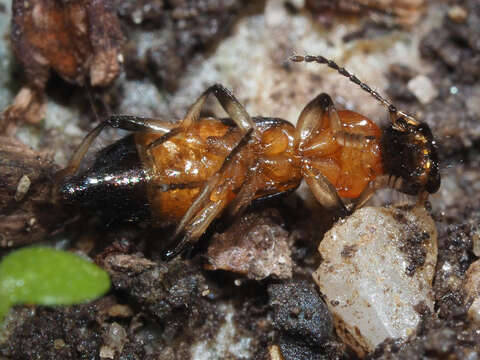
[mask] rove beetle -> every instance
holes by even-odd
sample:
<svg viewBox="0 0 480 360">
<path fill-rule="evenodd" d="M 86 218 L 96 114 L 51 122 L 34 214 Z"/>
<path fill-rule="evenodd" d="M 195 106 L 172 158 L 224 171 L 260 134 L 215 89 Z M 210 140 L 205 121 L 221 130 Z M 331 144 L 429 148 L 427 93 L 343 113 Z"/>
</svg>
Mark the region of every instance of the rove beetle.
<svg viewBox="0 0 480 360">
<path fill-rule="evenodd" d="M 237 216 L 254 200 L 264 199 L 294 190 L 305 180 L 319 203 L 342 218 L 365 204 L 377 189 L 387 187 L 418 197 L 420 203 L 427 199 L 428 194 L 436 192 L 440 185 L 437 148 L 429 127 L 401 111 L 348 71 L 322 56 L 294 56 L 290 59 L 295 62 L 314 62 L 325 64 L 361 87 L 386 107 L 390 115 L 391 123 L 382 130 L 371 120 L 360 114 L 347 110 L 337 111 L 329 95 L 322 93 L 309 102 L 300 114 L 296 127 L 284 119 L 264 117 L 251 117 L 233 95 L 221 85 L 217 84 L 208 88 L 190 108 L 184 118 L 176 123 L 156 119 L 124 115 L 111 115 L 88 134 L 74 154 L 68 166 L 59 172 L 56 186 L 61 203 L 95 210 L 99 215 L 117 220 L 136 222 L 147 221 L 154 227 L 176 225 L 174 239 L 178 240 L 175 247 L 166 253 L 166 258 L 172 258 L 197 241 L 219 215 Z M 92 167 L 80 173 L 76 173 L 85 154 L 99 133 L 107 126 L 124 129 L 133 133 L 105 148 L 98 153 Z M 205 101 L 210 93 L 215 96 L 230 117 L 226 119 L 199 116 Z"/>
</svg>

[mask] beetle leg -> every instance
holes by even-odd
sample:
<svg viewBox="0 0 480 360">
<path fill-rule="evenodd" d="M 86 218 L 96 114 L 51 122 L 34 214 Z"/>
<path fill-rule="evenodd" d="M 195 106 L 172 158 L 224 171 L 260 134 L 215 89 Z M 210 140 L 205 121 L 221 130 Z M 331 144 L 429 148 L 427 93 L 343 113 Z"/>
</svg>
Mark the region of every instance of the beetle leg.
<svg viewBox="0 0 480 360">
<path fill-rule="evenodd" d="M 328 112 L 329 108 L 334 106 L 329 94 L 322 93 L 309 102 L 302 111 L 299 117 L 296 128 L 295 136 L 295 140 L 299 149 L 302 150 L 311 138 L 320 127 L 325 113 Z"/>
<path fill-rule="evenodd" d="M 224 161 L 221 167 L 207 182 L 199 195 L 195 200 L 183 217 L 177 227 L 173 236 L 174 239 L 183 234 L 182 238 L 173 250 L 167 251 L 164 258 L 169 259 L 177 255 L 189 244 L 196 242 L 205 231 L 214 219 L 221 213 L 228 203 L 227 196 L 232 190 L 237 189 L 242 186 L 236 179 L 226 178 L 225 174 L 234 172 L 236 166 L 243 166 L 237 161 L 236 156 L 248 143 L 253 133 L 254 129 L 250 129 L 230 153 Z M 211 196 L 215 193 L 215 196 Z"/>
<path fill-rule="evenodd" d="M 84 138 L 65 168 L 57 172 L 55 176 L 57 183 L 67 175 L 74 174 L 77 170 L 80 165 L 83 158 L 93 142 L 107 125 L 106 123 L 102 122 L 89 132 L 85 138 Z"/>
<path fill-rule="evenodd" d="M 134 116 L 135 115 L 110 115 L 104 120 L 110 127 L 115 128 L 119 128 L 123 130 L 135 132 L 143 132 L 165 134 L 179 125 L 176 123 L 154 118 Z"/>
<path fill-rule="evenodd" d="M 233 219 L 238 216 L 242 215 L 244 211 L 252 202 L 259 187 L 258 179 L 255 172 L 249 171 L 247 174 L 247 178 L 240 190 L 233 201 L 229 205 L 227 210 L 226 221 Z"/>
<path fill-rule="evenodd" d="M 186 227 L 189 221 L 194 224 L 195 221 L 191 219 L 198 217 L 198 212 L 203 208 L 208 209 L 210 205 L 205 205 L 212 192 L 218 184 L 222 174 L 219 170 L 204 188 L 196 200 L 188 210 L 177 227 L 174 237 L 177 237 Z M 251 174 L 247 174 L 247 179 L 241 187 L 240 190 L 233 201 L 229 205 L 227 218 L 230 219 L 239 214 L 249 205 L 254 198 L 257 189 L 257 185 L 254 178 Z"/>
<path fill-rule="evenodd" d="M 206 230 L 211 223 L 222 211 L 227 203 L 225 199 L 214 202 L 210 201 L 207 205 L 203 207 L 199 213 L 193 219 L 190 225 L 183 230 L 183 235 L 180 241 L 175 246 L 173 249 L 167 250 L 163 257 L 166 260 L 171 259 L 181 253 L 187 246 L 196 242 Z"/>
<path fill-rule="evenodd" d="M 338 132 L 341 131 L 341 124 L 337 114 L 332 100 L 328 94 L 322 93 L 309 102 L 301 112 L 297 125 L 295 137 L 300 152 L 308 150 L 309 142 L 322 125 L 322 120 L 327 113 L 327 119 L 330 123 L 331 128 Z M 323 207 L 334 213 L 338 213 L 339 217 L 348 215 L 348 211 L 344 203 L 340 197 L 335 187 L 315 166 L 312 160 L 305 158 L 302 168 L 302 173 L 306 182 L 317 200 Z"/>
<path fill-rule="evenodd" d="M 146 149 L 148 156 L 151 156 L 151 150 L 165 142 L 169 138 L 175 135 L 182 129 L 186 129 L 192 126 L 198 119 L 208 95 L 213 94 L 217 99 L 225 111 L 245 135 L 250 129 L 255 129 L 255 125 L 251 118 L 245 109 L 230 91 L 220 84 L 214 84 L 204 91 L 189 109 L 185 117 L 179 124 L 177 128 L 170 129 L 170 132 L 150 143 Z"/>
<path fill-rule="evenodd" d="M 232 166 L 236 166 L 232 161 L 236 154 L 244 147 L 245 147 L 256 129 L 255 125 L 248 113 L 231 92 L 219 84 L 215 84 L 204 91 L 204 92 L 189 109 L 184 119 L 181 121 L 180 126 L 185 129 L 192 126 L 198 119 L 203 106 L 208 96 L 212 94 L 216 97 L 222 107 L 240 129 L 243 135 L 239 142 L 225 159 L 219 171 L 207 181 L 203 189 L 187 211 L 179 223 L 172 237 L 177 238 L 183 233 L 182 239 L 174 249 L 166 253 L 165 258 L 172 258 L 184 249 L 187 244 L 194 242 L 201 236 L 218 214 L 224 209 L 227 204 L 226 200 L 219 200 L 215 201 L 209 200 L 213 192 L 217 191 L 224 174 Z M 158 139 L 148 146 L 149 150 L 166 140 Z M 224 191 L 226 194 L 230 188 L 227 186 Z"/>
<path fill-rule="evenodd" d="M 340 120 L 339 116 L 335 107 L 330 97 L 328 97 L 329 102 L 327 110 L 328 114 L 327 118 L 330 123 L 330 126 L 334 132 L 334 136 L 337 143 L 343 146 L 358 148 L 362 148 L 367 146 L 370 141 L 375 140 L 375 137 L 356 133 L 351 133 L 344 130 Z"/>
<path fill-rule="evenodd" d="M 182 127 L 187 128 L 191 126 L 198 118 L 205 102 L 209 94 L 214 94 L 222 107 L 229 116 L 242 131 L 242 133 L 246 133 L 250 129 L 255 127 L 255 125 L 251 118 L 244 108 L 230 91 L 220 84 L 214 84 L 204 91 L 204 92 L 190 108 L 181 123 Z"/>
<path fill-rule="evenodd" d="M 241 129 L 242 133 L 246 133 L 251 129 L 255 129 L 255 125 L 251 118 L 245 109 L 230 91 L 220 84 L 215 84 L 206 89 L 189 109 L 185 117 L 179 124 L 179 129 L 181 128 L 186 129 L 192 126 L 198 119 L 208 95 L 213 94 L 217 99 L 225 111 L 234 122 Z M 164 137 L 160 137 L 148 145 L 147 152 L 148 154 L 154 148 L 161 145 L 163 143 L 170 137 L 177 133 L 166 133 Z"/>
<path fill-rule="evenodd" d="M 78 169 L 82 160 L 93 142 L 107 126 L 124 130 L 136 132 L 152 132 L 164 134 L 168 134 L 175 124 L 158 119 L 140 117 L 128 115 L 113 115 L 108 117 L 87 134 L 80 145 L 77 149 L 66 167 L 58 172 L 55 177 L 59 181 L 67 175 L 74 174 Z"/>
<path fill-rule="evenodd" d="M 321 172 L 321 171 L 314 166 L 313 162 L 306 160 L 302 170 L 303 176 L 307 184 L 318 202 L 336 217 L 338 218 L 347 216 L 349 212 L 343 201 L 340 197 L 335 187 Z"/>
<path fill-rule="evenodd" d="M 298 142 L 300 150 L 308 150 L 309 146 L 315 146 L 315 143 L 309 144 L 312 137 L 322 124 L 322 121 L 325 114 L 329 127 L 333 130 L 333 134 L 338 144 L 351 147 L 362 148 L 366 146 L 370 141 L 376 139 L 371 136 L 366 136 L 362 134 L 351 133 L 344 130 L 337 112 L 332 100 L 328 94 L 322 93 L 307 104 L 300 115 L 297 125 L 296 139 Z"/>
</svg>

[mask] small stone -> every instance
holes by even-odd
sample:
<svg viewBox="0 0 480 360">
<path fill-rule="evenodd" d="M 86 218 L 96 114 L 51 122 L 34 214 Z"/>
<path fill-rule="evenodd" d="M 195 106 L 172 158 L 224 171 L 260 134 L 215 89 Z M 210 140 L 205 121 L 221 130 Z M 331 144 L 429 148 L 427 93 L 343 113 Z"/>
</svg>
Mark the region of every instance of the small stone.
<svg viewBox="0 0 480 360">
<path fill-rule="evenodd" d="M 290 247 L 288 241 L 288 232 L 273 220 L 277 213 L 267 210 L 262 213 L 248 213 L 223 233 L 214 235 L 210 243 L 207 256 L 208 262 L 206 268 L 210 270 L 224 270 L 242 274 L 251 279 L 260 280 L 270 276 L 281 279 L 286 279 L 292 277 L 292 263 Z"/>
<path fill-rule="evenodd" d="M 283 357 L 279 348 L 278 345 L 272 345 L 268 347 L 269 360 L 283 360 Z"/>
<path fill-rule="evenodd" d="M 458 5 L 453 5 L 448 11 L 448 17 L 453 21 L 459 23 L 463 23 L 466 19 L 468 15 L 467 11 L 462 7 Z"/>
<path fill-rule="evenodd" d="M 114 359 L 115 354 L 115 350 L 107 346 L 102 346 L 100 349 L 100 358 L 105 359 Z"/>
<path fill-rule="evenodd" d="M 115 304 L 108 309 L 108 315 L 111 317 L 127 318 L 133 316 L 133 312 L 131 308 L 127 305 L 117 304 Z"/>
<path fill-rule="evenodd" d="M 108 332 L 105 337 L 105 341 L 109 348 L 116 352 L 121 353 L 125 344 L 127 340 L 127 335 L 126 330 L 119 324 L 114 322 L 108 327 Z"/>
<path fill-rule="evenodd" d="M 55 339 L 54 342 L 54 346 L 56 350 L 60 350 L 61 349 L 66 345 L 64 340 L 62 339 Z"/>
<path fill-rule="evenodd" d="M 437 232 L 433 220 L 424 208 L 372 208 L 361 208 L 344 221 L 338 222 L 325 236 L 319 247 L 319 252 L 324 260 L 313 276 L 325 298 L 326 303 L 333 315 L 337 334 L 362 357 L 374 350 L 376 346 L 387 338 L 400 338 L 405 339 L 415 331 L 421 316 L 417 310 L 420 304 L 432 311 L 434 300 L 432 288 L 432 282 L 437 259 Z"/>
<path fill-rule="evenodd" d="M 323 345 L 329 338 L 333 329 L 333 325 L 331 316 L 325 304 L 312 284 L 306 281 L 292 280 L 285 283 L 271 284 L 268 286 L 269 304 L 273 309 L 273 324 L 276 329 L 280 331 L 286 336 L 292 337 L 310 346 L 317 347 Z"/>
<path fill-rule="evenodd" d="M 424 75 L 418 75 L 409 81 L 407 85 L 408 88 L 422 104 L 427 104 L 431 102 L 434 98 L 438 96 L 438 92 L 428 77 Z"/>
</svg>

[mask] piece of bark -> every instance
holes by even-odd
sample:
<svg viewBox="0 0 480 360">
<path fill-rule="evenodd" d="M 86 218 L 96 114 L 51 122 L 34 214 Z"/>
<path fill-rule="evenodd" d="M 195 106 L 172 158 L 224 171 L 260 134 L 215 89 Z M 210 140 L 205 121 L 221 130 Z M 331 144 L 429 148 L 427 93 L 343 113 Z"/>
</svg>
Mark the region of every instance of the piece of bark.
<svg viewBox="0 0 480 360">
<path fill-rule="evenodd" d="M 54 174 L 58 170 L 48 155 L 36 152 L 17 140 L 0 136 L 0 248 L 13 247 L 36 242 L 52 231 L 57 225 L 55 205 L 52 201 L 52 187 Z M 59 214 L 58 225 L 62 222 Z"/>
</svg>

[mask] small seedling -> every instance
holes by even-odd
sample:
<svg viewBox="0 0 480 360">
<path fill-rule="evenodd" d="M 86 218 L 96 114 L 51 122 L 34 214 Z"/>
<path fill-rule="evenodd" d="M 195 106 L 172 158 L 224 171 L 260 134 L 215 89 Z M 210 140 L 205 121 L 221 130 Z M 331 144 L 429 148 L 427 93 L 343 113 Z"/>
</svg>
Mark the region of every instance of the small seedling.
<svg viewBox="0 0 480 360">
<path fill-rule="evenodd" d="M 27 247 L 11 253 L 3 258 L 0 263 L 0 320 L 1 322 L 11 306 L 18 304 L 56 305 L 68 305 L 86 302 L 99 297 L 109 290 L 110 284 L 109 276 L 105 271 L 94 264 L 74 254 L 47 247 Z"/>
</svg>

